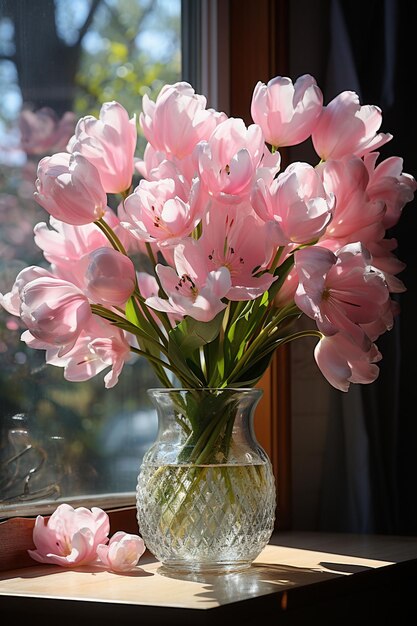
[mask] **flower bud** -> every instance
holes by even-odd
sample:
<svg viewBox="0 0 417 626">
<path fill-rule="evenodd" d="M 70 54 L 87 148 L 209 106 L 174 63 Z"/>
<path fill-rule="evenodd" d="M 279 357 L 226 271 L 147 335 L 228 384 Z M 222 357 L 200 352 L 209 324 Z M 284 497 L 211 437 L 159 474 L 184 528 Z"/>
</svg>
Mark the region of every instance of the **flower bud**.
<svg viewBox="0 0 417 626">
<path fill-rule="evenodd" d="M 278 147 L 296 145 L 307 139 L 312 132 L 322 111 L 323 96 L 313 77 L 307 74 L 298 78 L 293 85 L 290 78 L 279 76 L 272 79 L 266 84 L 258 82 L 254 90 L 251 105 L 251 114 L 255 123 L 261 126 L 266 141 L 272 145 Z"/>
<path fill-rule="evenodd" d="M 107 205 L 107 196 L 101 184 L 98 171 L 91 163 L 80 154 L 57 153 L 52 156 L 45 157 L 39 162 L 37 174 L 35 200 L 55 218 L 63 222 L 74 225 L 82 225 L 92 223 L 104 215 Z"/>
<path fill-rule="evenodd" d="M 88 255 L 88 264 L 86 272 L 86 289 L 89 298 L 97 303 L 112 306 L 117 306 L 124 305 L 130 297 L 135 289 L 136 279 L 134 266 L 130 258 L 112 248 L 102 247 L 95 250 Z"/>
<path fill-rule="evenodd" d="M 111 538 L 108 544 L 102 544 L 97 546 L 97 555 L 106 567 L 116 572 L 130 571 L 136 566 L 145 549 L 145 545 L 143 539 L 137 535 L 129 534 L 122 531 L 117 531 Z"/>
</svg>

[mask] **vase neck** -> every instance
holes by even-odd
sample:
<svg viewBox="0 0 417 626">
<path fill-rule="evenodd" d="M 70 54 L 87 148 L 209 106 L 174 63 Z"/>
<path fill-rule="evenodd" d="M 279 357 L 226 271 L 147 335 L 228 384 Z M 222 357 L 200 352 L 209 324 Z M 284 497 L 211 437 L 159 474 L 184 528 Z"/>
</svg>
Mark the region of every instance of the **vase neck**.
<svg viewBox="0 0 417 626">
<path fill-rule="evenodd" d="M 158 434 L 158 442 L 171 450 L 177 448 L 177 461 L 200 464 L 225 463 L 232 457 L 238 463 L 238 457 L 246 458 L 245 454 L 250 456 L 250 450 L 256 450 L 259 446 L 254 435 L 253 421 L 256 406 L 262 394 L 260 389 L 195 389 L 191 390 L 177 389 L 153 389 L 148 392 L 157 410 L 159 427 Z"/>
</svg>

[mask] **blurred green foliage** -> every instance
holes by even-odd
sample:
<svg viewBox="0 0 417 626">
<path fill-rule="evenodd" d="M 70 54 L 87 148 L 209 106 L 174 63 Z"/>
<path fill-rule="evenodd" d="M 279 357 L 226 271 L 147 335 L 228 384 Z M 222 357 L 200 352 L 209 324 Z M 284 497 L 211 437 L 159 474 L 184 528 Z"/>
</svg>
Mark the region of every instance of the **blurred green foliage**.
<svg viewBox="0 0 417 626">
<path fill-rule="evenodd" d="M 141 109 L 141 98 L 146 93 L 154 100 L 164 84 L 179 81 L 181 68 L 179 0 L 159 0 L 144 1 L 118 0 L 113 2 L 105 2 L 97 11 L 93 25 L 95 35 L 94 40 L 86 36 L 80 64 L 76 76 L 76 93 L 73 109 L 77 116 L 90 115 L 98 116 L 100 107 L 103 102 L 116 100 L 124 106 L 131 116 L 136 115 L 138 120 Z M 137 154 L 142 154 L 145 143 L 143 137 L 139 134 Z"/>
</svg>

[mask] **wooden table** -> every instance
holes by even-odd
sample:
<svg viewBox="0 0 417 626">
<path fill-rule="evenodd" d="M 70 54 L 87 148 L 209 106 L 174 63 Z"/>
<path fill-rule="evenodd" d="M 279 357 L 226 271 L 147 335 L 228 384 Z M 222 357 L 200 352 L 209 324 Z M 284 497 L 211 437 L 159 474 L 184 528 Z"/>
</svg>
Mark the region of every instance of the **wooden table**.
<svg viewBox="0 0 417 626">
<path fill-rule="evenodd" d="M 0 579 L 0 613 L 2 625 L 6 616 L 10 619 L 30 618 L 30 624 L 50 623 L 80 625 L 92 620 L 100 626 L 110 624 L 147 626 L 164 624 L 187 626 L 237 624 L 235 626 L 269 624 L 358 624 L 400 626 L 417 626 L 417 537 L 403 537 L 291 532 L 276 533 L 249 571 L 224 575 L 193 575 L 172 577 L 152 557 L 143 559 L 132 573 L 120 575 L 93 566 L 70 570 L 52 566 L 39 565 L 1 573 Z"/>
</svg>

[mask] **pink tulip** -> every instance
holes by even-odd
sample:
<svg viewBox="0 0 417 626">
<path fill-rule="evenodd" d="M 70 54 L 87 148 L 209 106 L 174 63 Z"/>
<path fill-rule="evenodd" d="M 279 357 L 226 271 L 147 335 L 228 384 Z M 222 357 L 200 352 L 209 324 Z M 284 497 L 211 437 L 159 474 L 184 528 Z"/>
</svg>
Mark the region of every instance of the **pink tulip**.
<svg viewBox="0 0 417 626">
<path fill-rule="evenodd" d="M 273 181 L 270 187 L 266 186 L 263 180 L 258 180 L 253 189 L 252 198 L 253 207 L 263 221 L 268 223 L 274 243 L 280 246 L 284 246 L 290 243 L 306 244 L 318 239 L 324 232 L 331 219 L 334 205 L 334 196 L 332 192 L 328 193 L 315 169 L 307 163 L 293 163 Z"/>
<path fill-rule="evenodd" d="M 177 245 L 174 252 L 175 263 L 176 269 L 159 264 L 156 266 L 156 270 L 168 299 L 152 296 L 146 300 L 146 304 L 156 310 L 165 312 L 179 318 L 188 315 L 199 321 L 210 321 L 227 305 L 220 300 L 225 297 L 231 286 L 230 272 L 225 266 L 211 272 L 208 267 L 208 262 L 202 252 L 198 242 L 192 239 L 187 239 L 182 243 Z"/>
<path fill-rule="evenodd" d="M 145 272 L 137 272 L 137 276 L 139 291 L 143 298 L 147 299 L 153 297 L 157 297 L 159 293 L 159 286 L 155 276 L 152 275 Z M 150 312 L 153 318 L 158 325 L 161 325 L 161 322 L 155 310 L 149 309 Z M 177 315 L 176 317 L 170 314 L 168 316 L 171 321 L 173 326 L 176 324 L 178 317 L 183 317 Z M 166 248 L 163 250 L 167 250 Z"/>
<path fill-rule="evenodd" d="M 48 224 L 41 222 L 34 226 L 34 241 L 43 252 L 45 259 L 52 265 L 54 276 L 72 283 L 83 290 L 85 286 L 85 266 L 79 262 L 85 255 L 99 247 L 110 247 L 110 243 L 107 238 L 95 224 L 89 224 L 78 226 L 70 225 L 55 219 L 51 216 Z"/>
<path fill-rule="evenodd" d="M 21 313 L 21 292 L 24 286 L 37 278 L 46 277 L 51 277 L 52 276 L 51 272 L 42 267 L 34 266 L 28 266 L 21 271 L 17 276 L 10 292 L 4 294 L 0 294 L 0 305 L 11 314 L 19 317 Z"/>
<path fill-rule="evenodd" d="M 210 210 L 203 225 L 203 234 L 198 243 L 207 261 L 209 270 L 217 270 L 223 267 L 227 267 L 230 273 L 232 285 L 226 296 L 229 300 L 247 300 L 254 299 L 263 294 L 271 285 L 275 279 L 273 275 L 267 272 L 259 276 L 255 276 L 260 269 L 266 270 L 272 254 L 272 246 L 268 245 L 268 238 L 267 227 L 255 215 L 249 203 L 233 204 L 225 209 L 224 205 L 213 200 Z"/>
<path fill-rule="evenodd" d="M 123 306 L 131 296 L 135 288 L 136 282 L 135 268 L 130 258 L 114 249 L 109 247 L 100 247 L 90 252 L 81 262 L 86 265 L 85 278 L 86 294 L 93 302 L 107 306 Z"/>
<path fill-rule="evenodd" d="M 143 159 L 138 158 L 135 162 L 135 168 L 141 177 L 149 181 L 154 181 L 168 178 L 175 179 L 183 179 L 190 188 L 193 181 L 197 174 L 197 168 L 194 156 L 194 152 L 180 159 L 172 154 L 167 157 L 166 153 L 156 150 L 149 142 L 145 147 Z"/>
<path fill-rule="evenodd" d="M 60 504 L 47 522 L 41 515 L 37 516 L 33 532 L 33 541 L 37 550 L 28 550 L 29 555 L 38 562 L 59 565 L 65 567 L 81 566 L 96 561 L 97 555 L 97 546 L 107 541 L 110 527 L 108 515 L 101 509 L 94 507 L 90 510 L 84 507 L 74 508 L 67 504 Z"/>
<path fill-rule="evenodd" d="M 403 173 L 403 159 L 398 157 L 391 157 L 382 161 L 377 166 L 378 153 L 367 154 L 364 160 L 369 174 L 369 183 L 367 188 L 367 192 L 371 200 L 383 202 L 385 206 L 385 211 L 383 219 L 383 224 L 385 229 L 389 229 L 397 223 L 400 218 L 403 209 L 405 205 L 413 200 L 415 191 L 417 190 L 417 182 L 414 177 L 409 174 Z"/>
<path fill-rule="evenodd" d="M 76 226 L 65 223 L 50 216 L 49 223 L 41 222 L 35 225 L 34 230 L 34 239 L 37 246 L 43 251 L 45 259 L 55 267 L 62 267 L 63 271 L 68 270 L 72 271 L 72 267 L 74 262 L 87 253 L 99 247 L 107 246 L 111 245 L 104 233 L 94 224 L 88 224 L 80 226 Z"/>
<path fill-rule="evenodd" d="M 147 143 L 143 153 L 143 158 L 139 157 L 135 158 L 135 170 L 140 174 L 141 178 L 148 180 L 158 180 L 162 178 L 174 178 L 175 176 L 168 175 L 158 176 L 159 169 L 162 164 L 167 164 L 168 168 L 173 168 L 176 173 L 176 167 L 173 161 L 168 161 L 165 152 L 159 151 L 154 148 L 152 144 Z"/>
<path fill-rule="evenodd" d="M 337 160 L 329 160 L 322 164 L 318 169 L 326 189 L 336 197 L 336 204 L 332 219 L 326 230 L 325 237 L 331 237 L 345 243 L 360 241 L 366 244 L 370 241 L 382 238 L 384 234 L 383 220 L 386 208 L 383 199 L 371 198 L 368 193 L 369 175 L 363 160 L 358 157 L 354 157 Z"/>
<path fill-rule="evenodd" d="M 44 258 L 53 266 L 56 275 L 80 286 L 84 284 L 83 277 L 75 276 L 75 266 L 84 255 L 98 248 L 112 246 L 104 233 L 94 224 L 83 224 L 79 226 L 74 226 L 58 220 L 51 216 L 48 224 L 40 222 L 33 228 L 35 244 L 43 251 Z M 136 241 L 120 223 L 119 219 L 112 209 L 107 207 L 103 219 L 113 230 L 126 250 L 136 249 Z"/>
<path fill-rule="evenodd" d="M 255 172 L 254 181 L 263 180 L 267 186 L 270 186 L 278 173 L 280 169 L 281 163 L 281 154 L 277 150 L 273 153 L 270 152 L 268 147 L 265 144 L 263 155 L 260 163 Z"/>
<path fill-rule="evenodd" d="M 88 299 L 80 289 L 67 281 L 52 276 L 38 277 L 25 284 L 20 291 L 21 305 L 21 318 L 32 335 L 39 340 L 60 347 L 60 354 L 64 354 L 72 348 L 84 326 L 91 318 L 92 314 Z"/>
<path fill-rule="evenodd" d="M 393 252 L 397 248 L 397 243 L 395 239 L 383 239 L 381 235 L 385 232 L 382 226 L 379 228 L 375 225 L 368 229 L 362 229 L 363 240 L 366 241 L 366 249 L 371 256 L 370 261 L 372 267 L 383 276 L 389 292 L 394 293 L 400 293 L 406 290 L 404 284 L 396 275 L 403 271 L 406 266 Z M 318 245 L 335 253 L 342 247 L 341 240 L 329 238 L 324 238 L 319 240 Z M 370 232 L 370 238 L 368 237 L 367 232 Z"/>
<path fill-rule="evenodd" d="M 108 544 L 101 544 L 97 546 L 97 555 L 104 565 L 109 569 L 115 572 L 124 572 L 133 570 L 146 548 L 142 538 L 137 535 L 129 534 L 122 531 L 117 531 L 111 538 Z"/>
<path fill-rule="evenodd" d="M 261 127 L 266 141 L 273 146 L 278 147 L 296 145 L 307 139 L 311 134 L 322 111 L 323 97 L 322 93 L 313 77 L 307 74 L 298 78 L 293 85 L 290 78 L 278 76 L 270 80 L 267 84 L 258 81 L 253 93 L 251 105 L 251 113 L 253 121 Z"/>
<path fill-rule="evenodd" d="M 78 226 L 69 225 L 50 216 L 49 225 L 43 222 L 36 224 L 33 230 L 35 243 L 43 252 L 45 258 L 53 267 L 53 272 L 55 276 L 71 282 L 83 290 L 85 289 L 85 275 L 86 267 L 83 257 L 98 248 L 105 247 L 110 248 L 111 244 L 102 231 L 94 224 L 89 224 Z M 121 226 L 118 218 L 112 210 L 108 208 L 103 219 L 111 227 L 127 250 L 136 252 L 138 246 L 132 245 L 132 241 L 136 242 L 126 229 Z"/>
<path fill-rule="evenodd" d="M 379 107 L 372 105 L 361 106 L 358 95 L 351 91 L 344 91 L 335 97 L 323 110 L 312 135 L 312 139 L 315 150 L 322 160 L 339 159 L 345 156 L 355 155 L 360 157 L 382 146 L 392 139 L 392 134 L 378 133 L 382 120 L 382 113 Z"/>
<path fill-rule="evenodd" d="M 74 382 L 88 380 L 104 370 L 110 368 L 104 377 L 105 388 L 110 389 L 116 385 L 125 363 L 131 358 L 130 345 L 127 340 L 124 332 L 104 320 L 95 318 L 80 335 L 72 351 L 59 360 L 50 358 L 47 362 L 54 365 L 64 366 L 64 379 Z"/>
<path fill-rule="evenodd" d="M 138 272 L 137 275 L 138 284 L 140 293 L 145 299 L 152 296 L 156 296 L 159 290 L 159 286 L 156 279 L 153 275 L 146 272 Z"/>
<path fill-rule="evenodd" d="M 356 383 L 369 384 L 375 381 L 379 374 L 379 368 L 376 364 L 382 357 L 375 344 L 369 343 L 363 349 L 344 334 L 340 332 L 330 336 L 323 336 L 316 346 L 314 353 L 315 359 L 318 366 L 322 373 L 331 385 L 340 391 L 347 392 L 351 383 Z"/>
<path fill-rule="evenodd" d="M 203 195 L 200 191 L 200 184 L 196 180 L 191 190 L 181 179 L 163 179 L 158 181 L 150 181 L 142 180 L 134 192 L 126 200 L 124 204 L 124 220 L 122 224 L 132 235 L 145 242 L 155 242 L 162 246 L 167 245 L 174 245 L 192 232 L 200 220 L 204 205 Z"/>
<path fill-rule="evenodd" d="M 396 239 L 381 239 L 381 240 L 371 242 L 367 244 L 368 249 L 372 256 L 372 265 L 382 272 L 386 281 L 388 288 L 391 293 L 400 293 L 406 291 L 405 284 L 396 276 L 405 269 L 406 265 L 392 252 L 397 248 L 397 243 Z"/>
<path fill-rule="evenodd" d="M 380 309 L 378 318 L 368 324 L 362 324 L 361 326 L 371 341 L 375 341 L 383 334 L 393 328 L 395 317 L 400 313 L 400 308 L 398 303 L 391 299 L 387 299 L 386 303 Z"/>
<path fill-rule="evenodd" d="M 135 116 L 130 119 L 126 110 L 120 103 L 114 101 L 104 103 L 100 109 L 99 120 L 92 116 L 85 116 L 78 121 L 74 135 L 69 142 L 67 148 L 69 152 L 74 153 L 79 152 L 91 163 L 97 168 L 105 192 L 110 193 L 125 192 L 130 189 L 134 170 L 134 156 L 137 140 L 136 120 Z"/>
<path fill-rule="evenodd" d="M 102 217 L 105 213 L 107 205 L 107 196 L 101 184 L 98 170 L 85 157 L 78 153 L 57 153 L 52 156 L 45 157 L 39 162 L 37 174 L 35 198 L 37 202 L 53 216 L 58 219 L 69 224 L 77 225 L 88 224 Z"/>
<path fill-rule="evenodd" d="M 21 148 L 29 155 L 43 155 L 49 152 L 60 151 L 64 151 L 69 139 L 73 133 L 76 122 L 75 113 L 67 111 L 60 119 L 55 111 L 47 107 L 43 107 L 36 111 L 31 111 L 26 109 L 21 112 L 18 123 L 21 135 Z"/>
<path fill-rule="evenodd" d="M 197 153 L 199 176 L 211 195 L 229 202 L 235 200 L 240 201 L 250 193 L 251 185 L 254 179 L 256 170 L 261 164 L 264 153 L 264 139 L 261 128 L 257 125 L 253 124 L 247 128 L 242 120 L 238 118 L 231 118 L 218 125 L 208 141 L 200 142 Z M 238 197 L 233 200 L 232 196 Z"/>
<path fill-rule="evenodd" d="M 295 253 L 295 265 L 299 278 L 299 283 L 294 300 L 296 305 L 308 316 L 315 320 L 320 331 L 327 335 L 341 331 L 350 336 L 359 346 L 365 339 L 365 334 L 360 325 L 370 323 L 377 319 L 390 294 L 382 275 L 370 267 L 370 254 L 359 244 L 351 244 L 343 247 L 334 254 L 330 250 L 317 246 L 304 248 Z"/>
<path fill-rule="evenodd" d="M 139 121 L 146 139 L 156 150 L 181 159 L 191 154 L 199 141 L 208 139 L 217 124 L 226 119 L 226 115 L 206 108 L 207 101 L 205 97 L 197 94 L 188 82 L 178 82 L 172 85 L 165 85 L 161 90 L 154 103 L 145 93 L 142 100 L 142 111 Z"/>
<path fill-rule="evenodd" d="M 93 316 L 80 333 L 71 349 L 62 355 L 60 349 L 50 343 L 38 340 L 29 331 L 25 331 L 21 338 L 30 348 L 46 350 L 45 360 L 47 364 L 64 368 L 64 378 L 71 382 L 79 382 L 88 380 L 97 375 L 104 370 L 110 369 L 104 377 L 105 388 L 111 388 L 116 385 L 125 363 L 131 358 L 130 345 L 126 338 L 125 333 L 106 320 L 99 317 Z"/>
</svg>

